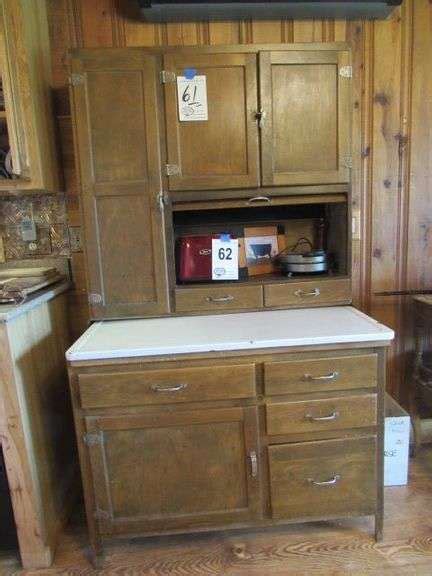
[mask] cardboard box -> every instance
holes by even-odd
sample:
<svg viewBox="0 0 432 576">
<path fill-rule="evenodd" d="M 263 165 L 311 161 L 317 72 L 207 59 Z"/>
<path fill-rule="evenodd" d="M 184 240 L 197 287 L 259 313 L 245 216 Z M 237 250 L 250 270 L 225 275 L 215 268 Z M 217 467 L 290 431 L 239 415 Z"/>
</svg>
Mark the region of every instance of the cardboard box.
<svg viewBox="0 0 432 576">
<path fill-rule="evenodd" d="M 409 450 L 410 428 L 410 418 L 407 412 L 401 407 L 397 403 L 391 396 L 386 395 L 385 404 L 385 427 L 384 450 L 384 486 L 399 486 L 407 484 L 408 478 Z"/>
</svg>

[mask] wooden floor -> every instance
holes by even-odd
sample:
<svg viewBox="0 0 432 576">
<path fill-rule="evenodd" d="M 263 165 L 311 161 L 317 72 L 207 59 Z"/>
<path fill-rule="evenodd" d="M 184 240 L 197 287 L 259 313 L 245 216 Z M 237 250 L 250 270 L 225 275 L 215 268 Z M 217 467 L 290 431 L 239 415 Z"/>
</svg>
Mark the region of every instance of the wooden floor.
<svg viewBox="0 0 432 576">
<path fill-rule="evenodd" d="M 292 576 L 401 575 L 432 576 L 432 447 L 423 449 L 411 465 L 409 487 L 387 488 L 385 494 L 385 537 L 383 543 L 375 544 L 373 537 L 373 522 L 368 519 L 330 523 L 319 523 L 267 530 L 235 531 L 213 534 L 120 541 L 106 545 L 106 564 L 104 570 L 96 571 L 91 568 L 85 556 L 86 536 L 84 526 L 71 526 L 61 540 L 55 564 L 51 569 L 40 571 L 20 571 L 15 560 L 11 559 L 0 564 L 0 576 L 60 575 L 83 576 L 98 574 L 129 576 Z"/>
</svg>

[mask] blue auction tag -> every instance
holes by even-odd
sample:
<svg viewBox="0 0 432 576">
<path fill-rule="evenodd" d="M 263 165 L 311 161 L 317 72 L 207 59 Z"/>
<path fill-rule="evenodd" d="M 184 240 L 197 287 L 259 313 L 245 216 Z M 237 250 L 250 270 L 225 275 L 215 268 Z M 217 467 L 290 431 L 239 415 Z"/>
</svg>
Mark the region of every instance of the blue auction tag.
<svg viewBox="0 0 432 576">
<path fill-rule="evenodd" d="M 196 76 L 197 70 L 194 68 L 185 68 L 184 71 L 184 76 L 187 80 L 191 80 Z"/>
<path fill-rule="evenodd" d="M 221 233 L 223 234 L 220 234 L 220 238 L 219 238 L 221 242 L 230 242 L 231 240 L 231 238 L 230 234 L 225 233 Z"/>
</svg>

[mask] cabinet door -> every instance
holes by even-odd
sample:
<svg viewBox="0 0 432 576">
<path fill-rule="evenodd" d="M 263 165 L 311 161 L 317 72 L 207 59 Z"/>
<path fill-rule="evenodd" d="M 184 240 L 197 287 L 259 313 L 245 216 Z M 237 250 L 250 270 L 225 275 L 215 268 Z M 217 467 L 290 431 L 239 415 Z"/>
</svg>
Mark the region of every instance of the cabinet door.
<svg viewBox="0 0 432 576">
<path fill-rule="evenodd" d="M 172 529 L 240 522 L 255 518 L 261 510 L 259 485 L 257 434 L 257 408 L 227 408 L 147 415 L 87 418 L 88 440 L 99 528 L 105 534 Z"/>
<path fill-rule="evenodd" d="M 161 314 L 168 311 L 166 258 L 165 253 L 163 206 L 158 200 L 161 189 L 158 113 L 158 60 L 139 51 L 131 51 L 78 53 L 72 60 L 72 95 L 74 106 L 74 124 L 81 181 L 86 245 L 87 267 L 91 309 L 93 318 L 137 316 Z"/>
<path fill-rule="evenodd" d="M 30 2 L 22 0 L 0 0 L 0 76 L 4 99 L 4 110 L 0 110 L 0 144 L 3 149 L 11 151 L 12 167 L 15 179 L 0 179 L 0 190 L 13 191 L 20 190 L 58 192 L 60 185 L 55 140 L 54 117 L 50 99 L 51 72 L 47 4 L 44 0 Z"/>
<path fill-rule="evenodd" d="M 164 68 L 169 73 L 173 73 L 171 80 L 185 74 L 185 69 L 194 69 L 197 76 L 205 76 L 206 80 L 208 112 L 208 120 L 196 121 L 179 121 L 177 81 L 169 81 L 165 86 L 168 159 L 173 174 L 169 176 L 169 186 L 171 190 L 197 190 L 248 187 L 255 187 L 259 184 L 258 135 L 256 116 L 257 106 L 257 83 L 256 56 L 252 54 L 169 54 L 164 57 Z"/>
<path fill-rule="evenodd" d="M 298 185 L 344 183 L 349 182 L 350 128 L 350 82 L 349 53 L 344 51 L 323 51 L 262 52 L 259 56 L 260 70 L 260 100 L 263 114 L 261 131 L 263 185 Z"/>
</svg>

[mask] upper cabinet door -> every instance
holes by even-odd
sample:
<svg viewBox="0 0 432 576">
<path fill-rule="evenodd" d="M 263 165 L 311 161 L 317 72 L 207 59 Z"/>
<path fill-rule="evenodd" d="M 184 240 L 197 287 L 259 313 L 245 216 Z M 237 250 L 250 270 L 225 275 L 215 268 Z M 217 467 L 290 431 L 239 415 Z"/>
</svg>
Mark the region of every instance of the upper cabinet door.
<svg viewBox="0 0 432 576">
<path fill-rule="evenodd" d="M 344 183 L 350 180 L 350 80 L 349 53 L 345 51 L 324 51 L 287 51 L 263 52 L 259 54 L 260 77 L 260 99 L 262 110 L 261 132 L 262 180 L 264 185 L 302 185 Z"/>
<path fill-rule="evenodd" d="M 165 251 L 163 204 L 160 200 L 161 180 L 160 138 L 158 120 L 159 65 L 156 57 L 145 55 L 141 51 L 89 52 L 83 51 L 72 58 L 72 93 L 75 133 L 81 183 L 85 230 L 89 297 L 93 318 L 155 315 L 166 313 L 168 309 L 167 277 Z"/>
<path fill-rule="evenodd" d="M 58 192 L 61 186 L 59 175 L 55 136 L 54 117 L 51 104 L 51 69 L 47 4 L 45 0 L 0 0 L 0 81 L 4 97 L 0 107 L 0 146 L 5 153 L 10 149 L 11 169 L 8 162 L 4 168 L 11 177 L 0 179 L 0 192 L 34 191 Z"/>
<path fill-rule="evenodd" d="M 167 140 L 170 190 L 195 190 L 254 187 L 259 185 L 258 131 L 256 118 L 257 106 L 257 77 L 256 54 L 173 54 L 164 56 L 164 66 L 168 81 L 165 85 Z M 194 103 L 195 92 L 193 82 L 190 91 L 181 79 L 193 74 L 206 80 L 207 119 L 201 120 L 186 119 L 187 109 L 180 116 L 179 107 Z M 199 104 L 203 104 L 201 91 Z"/>
</svg>

